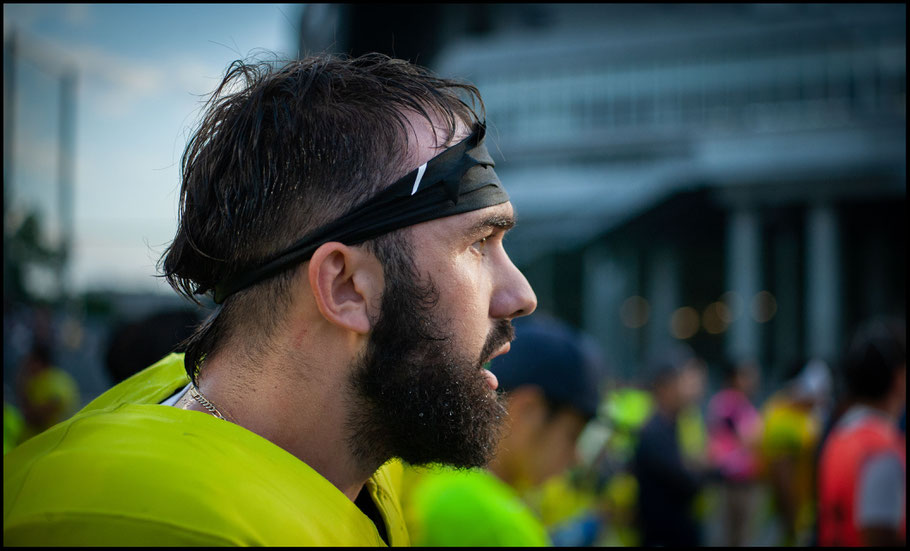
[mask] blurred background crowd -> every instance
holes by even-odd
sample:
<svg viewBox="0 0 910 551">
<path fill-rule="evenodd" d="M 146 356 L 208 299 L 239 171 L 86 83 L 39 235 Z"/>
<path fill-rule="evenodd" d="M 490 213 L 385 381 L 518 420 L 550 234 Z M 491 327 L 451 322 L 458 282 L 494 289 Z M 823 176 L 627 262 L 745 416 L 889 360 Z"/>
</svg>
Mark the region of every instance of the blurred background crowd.
<svg viewBox="0 0 910 551">
<path fill-rule="evenodd" d="M 905 4 L 712 4 L 240 5 L 4 5 L 4 450 L 65 418 L 111 386 L 172 350 L 210 310 L 184 304 L 155 277 L 155 261 L 175 232 L 179 157 L 200 100 L 231 61 L 262 47 L 290 58 L 312 52 L 387 53 L 476 84 L 485 102 L 491 153 L 520 220 L 505 246 L 536 291 L 540 313 L 584 335 L 586 346 L 596 351 L 596 406 L 572 440 L 576 456 L 564 469 L 518 491 L 555 545 L 623 545 L 682 543 L 710 545 L 808 545 L 817 542 L 818 468 L 825 438 L 858 395 L 847 374 L 851 339 L 873 319 L 905 336 L 906 293 L 906 8 Z M 900 409 L 898 428 L 904 433 L 906 412 Z"/>
</svg>

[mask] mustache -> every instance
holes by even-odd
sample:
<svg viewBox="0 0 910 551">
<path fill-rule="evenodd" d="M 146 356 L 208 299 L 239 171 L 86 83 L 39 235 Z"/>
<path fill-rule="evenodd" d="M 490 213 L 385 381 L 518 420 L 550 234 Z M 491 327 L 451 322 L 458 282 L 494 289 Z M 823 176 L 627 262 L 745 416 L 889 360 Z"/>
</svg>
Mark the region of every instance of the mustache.
<svg viewBox="0 0 910 551">
<path fill-rule="evenodd" d="M 480 355 L 478 362 L 478 366 L 482 366 L 495 351 L 502 346 L 514 340 L 514 328 L 509 320 L 498 320 L 494 325 L 489 334 Z"/>
</svg>

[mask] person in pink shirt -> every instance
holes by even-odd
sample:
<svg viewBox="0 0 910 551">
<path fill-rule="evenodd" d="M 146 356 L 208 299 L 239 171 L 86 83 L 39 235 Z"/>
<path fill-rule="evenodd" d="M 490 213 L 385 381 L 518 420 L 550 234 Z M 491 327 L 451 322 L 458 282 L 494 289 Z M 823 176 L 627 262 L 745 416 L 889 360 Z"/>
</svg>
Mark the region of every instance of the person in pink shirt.
<svg viewBox="0 0 910 551">
<path fill-rule="evenodd" d="M 755 489 L 760 467 L 757 445 L 760 439 L 762 427 L 760 414 L 750 400 L 750 396 L 758 386 L 759 372 L 757 365 L 751 361 L 744 361 L 727 366 L 727 386 L 712 397 L 708 405 L 706 420 L 708 436 L 708 452 L 709 460 L 722 476 L 721 508 L 724 516 L 722 545 L 741 546 L 746 544 L 748 520 L 752 513 Z"/>
</svg>

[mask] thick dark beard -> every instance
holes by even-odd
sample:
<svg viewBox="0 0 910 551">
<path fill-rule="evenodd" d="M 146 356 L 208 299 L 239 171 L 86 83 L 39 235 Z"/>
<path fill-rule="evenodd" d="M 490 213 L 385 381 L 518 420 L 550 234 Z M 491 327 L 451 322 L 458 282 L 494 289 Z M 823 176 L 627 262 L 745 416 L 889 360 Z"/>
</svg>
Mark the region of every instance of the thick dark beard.
<svg viewBox="0 0 910 551">
<path fill-rule="evenodd" d="M 389 270 L 387 259 L 386 289 L 383 296 L 379 317 L 376 321 L 365 353 L 353 364 L 350 386 L 353 403 L 348 421 L 349 445 L 356 459 L 367 468 L 373 469 L 395 456 L 412 465 L 438 463 L 464 468 L 483 466 L 493 457 L 506 411 L 500 396 L 489 387 L 481 371 L 483 362 L 499 347 L 512 340 L 514 333 L 510 322 L 503 320 L 494 326 L 479 357 L 469 358 L 456 347 L 451 336 L 444 329 L 444 321 L 433 316 L 439 294 L 432 280 L 417 281 L 413 269 Z"/>
</svg>

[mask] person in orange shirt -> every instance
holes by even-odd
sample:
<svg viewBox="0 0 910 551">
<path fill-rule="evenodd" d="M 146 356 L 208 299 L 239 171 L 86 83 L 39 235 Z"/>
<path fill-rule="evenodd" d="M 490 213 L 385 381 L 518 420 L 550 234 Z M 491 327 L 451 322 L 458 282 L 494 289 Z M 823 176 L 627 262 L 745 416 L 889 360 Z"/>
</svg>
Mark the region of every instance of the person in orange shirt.
<svg viewBox="0 0 910 551">
<path fill-rule="evenodd" d="M 906 542 L 906 474 L 905 439 L 898 429 L 898 419 L 906 403 L 906 369 L 905 326 L 903 322 L 889 321 L 871 321 L 860 329 L 851 344 L 844 363 L 844 376 L 853 404 L 838 421 L 823 447 L 819 467 L 819 544 L 823 546 L 904 546 Z"/>
</svg>

